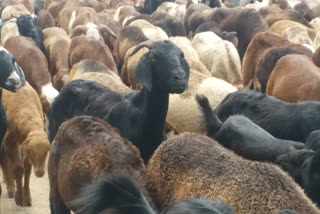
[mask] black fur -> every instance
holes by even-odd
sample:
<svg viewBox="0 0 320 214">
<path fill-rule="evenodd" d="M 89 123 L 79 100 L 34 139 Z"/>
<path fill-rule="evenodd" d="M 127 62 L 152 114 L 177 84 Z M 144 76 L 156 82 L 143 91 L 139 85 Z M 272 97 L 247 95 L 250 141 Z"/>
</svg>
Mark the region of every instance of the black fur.
<svg viewBox="0 0 320 214">
<path fill-rule="evenodd" d="M 230 115 L 240 114 L 245 116 L 272 135 L 277 138 L 290 140 L 304 142 L 312 131 L 320 129 L 320 117 L 316 112 L 320 112 L 320 102 L 316 102 L 312 101 L 296 103 L 288 103 L 255 91 L 243 90 L 231 93 L 218 105 L 214 111 L 216 112 L 221 121 L 225 121 Z"/>
<path fill-rule="evenodd" d="M 236 39 L 236 44 L 238 43 L 238 39 L 237 34 L 236 32 L 231 32 L 223 31 L 217 23 L 213 21 L 209 21 L 202 24 L 196 29 L 195 34 L 195 35 L 198 33 L 210 31 L 214 33 L 218 36 L 224 40 L 229 40 L 227 41 L 234 42 Z"/>
<path fill-rule="evenodd" d="M 105 180 L 89 185 L 83 189 L 79 197 L 70 203 L 72 206 L 80 208 L 75 212 L 78 214 L 94 214 L 107 212 L 121 214 L 156 214 L 156 212 L 150 207 L 143 194 L 138 188 L 134 182 L 130 177 L 122 176 L 115 176 Z M 174 202 L 164 209 L 160 214 L 234 214 L 232 207 L 222 201 L 214 201 L 207 199 L 199 198 L 201 199 L 187 199 Z"/>
<path fill-rule="evenodd" d="M 309 150 L 299 150 L 301 151 L 296 151 L 286 154 L 279 156 L 277 163 L 295 179 L 295 181 L 303 187 L 307 195 L 319 206 L 320 204 L 320 182 L 319 184 L 320 176 L 320 149 L 316 152 Z"/>
<path fill-rule="evenodd" d="M 23 72 L 19 65 L 17 64 L 13 55 L 6 50 L 4 49 L 0 51 L 0 71 L 1 69 L 0 76 L 0 162 L 1 160 L 1 145 L 7 129 L 7 120 L 5 110 L 2 103 L 1 104 L 2 92 L 2 88 L 3 88 L 12 92 L 15 92 L 25 85 L 25 77 Z M 16 72 L 20 78 L 20 83 L 17 83 L 17 82 L 13 80 L 9 80 L 9 77 L 13 71 L 17 71 Z M 4 48 L 1 46 L 0 44 L 0 48 Z"/>
<path fill-rule="evenodd" d="M 161 214 L 234 214 L 234 212 L 231 206 L 222 201 L 214 201 L 207 199 L 202 198 L 198 199 L 186 199 L 179 201 L 177 201 L 168 206 Z"/>
<path fill-rule="evenodd" d="M 71 203 L 73 205 L 76 207 L 80 207 L 76 213 L 79 214 L 96 214 L 106 210 L 113 211 L 119 214 L 129 214 L 133 213 L 138 214 L 155 214 L 143 195 L 136 185 L 129 177 L 119 176 L 115 176 L 97 183 L 91 184 L 86 187 L 78 198 Z"/>
<path fill-rule="evenodd" d="M 222 7 L 221 6 L 220 0 L 201 0 L 201 3 L 205 4 L 212 8 L 218 7 Z"/>
<path fill-rule="evenodd" d="M 197 96 L 197 101 L 200 106 L 203 113 L 206 124 L 207 132 L 208 136 L 216 140 L 227 148 L 232 150 L 247 159 L 261 161 L 266 161 L 275 162 L 278 156 L 299 149 L 303 149 L 304 145 L 303 143 L 286 140 L 277 139 L 245 117 L 240 115 L 236 115 L 230 116 L 223 124 L 219 119 L 214 111 L 212 111 L 207 98 L 203 96 Z"/>
<path fill-rule="evenodd" d="M 59 127 L 64 120 L 77 115 L 89 115 L 98 117 L 107 121 L 113 126 L 119 129 L 121 136 L 128 139 L 139 148 L 143 159 L 147 161 L 161 142 L 166 139 L 164 129 L 164 125 L 168 107 L 169 97 L 169 93 L 181 93 L 188 87 L 189 71 L 189 66 L 185 59 L 181 50 L 170 41 L 154 42 L 149 52 L 142 56 L 135 70 L 136 79 L 143 87 L 141 90 L 128 93 L 120 94 L 111 91 L 94 82 L 82 80 L 77 80 L 73 81 L 64 87 L 62 91 L 52 104 L 49 119 L 49 139 L 51 143 Z"/>
<path fill-rule="evenodd" d="M 308 149 L 315 151 L 318 151 L 320 147 L 320 130 L 318 130 L 311 132 L 311 133 L 308 137 L 305 142 L 305 148 Z"/>
<path fill-rule="evenodd" d="M 45 50 L 43 40 L 43 36 L 41 28 L 38 27 L 36 23 L 37 23 L 37 20 L 30 15 L 22 15 L 17 18 L 17 24 L 19 32 L 19 33 L 21 36 L 30 37 L 39 49 L 45 54 Z"/>
<path fill-rule="evenodd" d="M 144 7 L 143 12 L 146 14 L 152 14 L 158 7 L 159 6 L 164 2 L 174 2 L 174 0 L 145 0 L 144 3 Z"/>
</svg>

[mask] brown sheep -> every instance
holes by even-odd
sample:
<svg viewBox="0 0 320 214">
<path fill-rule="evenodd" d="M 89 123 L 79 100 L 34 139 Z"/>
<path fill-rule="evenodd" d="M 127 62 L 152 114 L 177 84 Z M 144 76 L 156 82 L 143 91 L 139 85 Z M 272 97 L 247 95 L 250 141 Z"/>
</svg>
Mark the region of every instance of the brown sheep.
<svg viewBox="0 0 320 214">
<path fill-rule="evenodd" d="M 78 36 L 73 38 L 70 45 L 69 56 L 69 66 L 70 68 L 76 63 L 84 59 L 91 59 L 104 63 L 107 67 L 107 68 L 116 73 L 117 73 L 117 68 L 110 50 L 107 45 L 102 42 L 99 40 L 90 37 L 82 36 Z"/>
<path fill-rule="evenodd" d="M 315 65 L 310 57 L 303 55 L 291 54 L 281 58 L 276 64 L 270 76 L 267 86 L 267 94 L 275 97 L 281 100 L 288 102 L 316 101 L 320 101 L 320 68 Z"/>
<path fill-rule="evenodd" d="M 243 79 L 243 87 L 246 89 L 253 89 L 256 76 L 257 69 L 260 61 L 269 50 L 273 48 L 293 48 L 305 52 L 306 55 L 312 56 L 312 52 L 307 48 L 299 44 L 295 44 L 276 34 L 271 32 L 262 32 L 255 35 L 249 45 L 243 59 L 242 69 Z"/>
<path fill-rule="evenodd" d="M 43 30 L 43 37 L 45 49 L 49 65 L 49 69 L 51 76 L 53 80 L 53 85 L 56 89 L 60 91 L 66 83 L 69 73 L 70 67 L 69 69 L 68 55 L 68 51 L 70 47 L 71 40 L 63 29 L 56 27 L 52 27 Z"/>
<path fill-rule="evenodd" d="M 67 213 L 71 210 L 75 212 L 78 207 L 74 207 L 69 203 L 78 197 L 82 188 L 87 185 L 94 182 L 98 182 L 110 176 L 121 175 L 126 175 L 132 177 L 136 182 L 149 202 L 152 203 L 148 193 L 145 187 L 145 166 L 140 156 L 139 150 L 127 140 L 121 137 L 118 131 L 108 123 L 100 119 L 89 116 L 77 116 L 65 122 L 61 125 L 52 145 L 48 166 L 48 170 L 50 185 L 50 201 L 51 213 L 56 213 L 58 214 Z"/>
<path fill-rule="evenodd" d="M 117 38 L 115 47 L 114 52 L 115 60 L 121 77 L 121 72 L 120 72 L 122 67 L 128 50 L 133 47 L 147 40 L 149 40 L 148 39 L 139 28 L 131 26 L 126 26 L 120 30 L 119 34 Z"/>
<path fill-rule="evenodd" d="M 11 199 L 14 195 L 16 204 L 20 206 L 31 206 L 31 198 L 29 186 L 32 165 L 34 168 L 34 172 L 37 177 L 42 177 L 45 172 L 45 161 L 50 147 L 47 135 L 44 130 L 44 119 L 41 104 L 38 96 L 34 89 L 27 83 L 20 91 L 14 93 L 4 90 L 3 89 L 2 101 L 8 121 L 8 128 L 3 141 L 2 148 L 3 156 L 2 165 L 4 180 L 7 187 L 8 195 Z M 24 183 L 22 181 L 24 175 Z M 16 185 L 16 193 L 15 190 L 15 183 Z"/>
<path fill-rule="evenodd" d="M 36 46 L 32 40 L 26 37 L 20 36 L 15 36 L 7 40 L 4 47 L 11 53 L 15 56 L 17 62 L 21 67 L 24 72 L 26 79 L 30 84 L 36 91 L 40 97 L 42 102 L 43 108 L 44 113 L 48 116 L 50 110 L 50 106 L 54 99 L 59 93 L 52 85 L 51 81 L 51 77 L 48 68 L 48 64 L 46 58 L 39 48 Z"/>
<path fill-rule="evenodd" d="M 48 10 L 43 9 L 39 11 L 37 15 L 37 24 L 42 30 L 46 28 L 53 27 L 57 26 L 56 25 L 56 24 L 55 20 L 51 14 Z"/>
<path fill-rule="evenodd" d="M 147 169 L 148 182 L 147 186 L 150 193 L 159 209 L 166 207 L 171 201 L 200 196 L 216 200 L 221 200 L 231 205 L 237 214 L 266 214 L 275 213 L 284 209 L 290 209 L 302 214 L 319 214 L 320 210 L 316 207 L 289 175 L 276 166 L 268 163 L 263 163 L 246 160 L 220 145 L 219 143 L 205 136 L 196 134 L 187 133 L 183 133 L 164 142 L 159 146 L 150 160 Z"/>
</svg>

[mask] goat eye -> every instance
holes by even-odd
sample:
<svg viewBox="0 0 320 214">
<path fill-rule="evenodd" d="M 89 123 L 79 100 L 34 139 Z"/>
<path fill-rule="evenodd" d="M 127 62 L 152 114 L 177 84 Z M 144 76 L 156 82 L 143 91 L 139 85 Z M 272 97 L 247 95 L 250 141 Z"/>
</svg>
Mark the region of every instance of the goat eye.
<svg viewBox="0 0 320 214">
<path fill-rule="evenodd" d="M 182 59 L 184 57 L 184 53 L 182 51 L 181 56 Z"/>
</svg>

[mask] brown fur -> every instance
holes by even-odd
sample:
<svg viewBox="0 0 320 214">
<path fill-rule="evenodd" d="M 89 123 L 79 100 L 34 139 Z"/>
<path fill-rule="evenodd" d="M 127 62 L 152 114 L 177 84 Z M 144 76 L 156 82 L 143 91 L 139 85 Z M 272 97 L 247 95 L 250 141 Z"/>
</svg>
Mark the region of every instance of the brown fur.
<svg viewBox="0 0 320 214">
<path fill-rule="evenodd" d="M 287 0 L 269 0 L 268 4 L 269 6 L 274 5 L 275 5 L 282 9 L 283 10 L 290 9 L 290 5 Z"/>
<path fill-rule="evenodd" d="M 113 16 L 106 12 L 107 11 L 103 11 L 99 13 L 98 12 L 98 17 L 100 20 L 101 24 L 103 24 L 107 26 L 117 35 L 118 35 L 121 29 L 121 25 L 115 20 L 114 20 Z"/>
<path fill-rule="evenodd" d="M 53 17 L 49 11 L 44 9 L 43 9 L 39 11 L 37 15 L 37 24 L 42 30 L 46 28 L 53 27 L 57 26 L 56 25 L 56 23 Z"/>
<path fill-rule="evenodd" d="M 51 77 L 48 68 L 48 64 L 46 58 L 39 48 L 36 46 L 32 40 L 26 37 L 20 36 L 16 36 L 8 39 L 4 47 L 11 53 L 15 56 L 17 62 L 20 66 L 24 72 L 26 80 L 30 83 L 31 86 L 35 89 L 39 96 L 43 96 L 41 87 L 51 82 Z M 47 116 L 50 112 L 45 112 Z"/>
<path fill-rule="evenodd" d="M 302 55 L 291 54 L 283 57 L 277 62 L 270 76 L 267 86 L 267 94 L 287 102 L 316 101 L 320 101 L 320 68 L 315 65 L 310 57 Z"/>
<path fill-rule="evenodd" d="M 71 30 L 75 28 L 76 26 L 81 25 L 85 25 L 91 22 L 92 23 L 98 25 L 102 24 L 101 23 L 96 12 L 93 8 L 87 7 L 80 7 L 76 10 L 76 16 L 73 23 L 72 24 L 71 29 L 70 29 L 69 29 L 69 33 L 71 33 Z"/>
<path fill-rule="evenodd" d="M 66 0 L 62 1 L 55 1 L 49 4 L 48 7 L 43 7 L 49 11 L 57 23 L 58 23 L 58 17 L 60 12 L 63 8 L 65 3 L 66 3 Z M 45 1 L 45 5 L 48 2 L 50 1 Z"/>
<path fill-rule="evenodd" d="M 127 26 L 123 28 L 122 28 L 118 36 L 116 41 L 116 45 L 114 51 L 115 59 L 117 66 L 120 72 L 122 67 L 128 50 L 133 47 L 144 41 L 148 40 L 147 38 L 142 32 L 139 28 L 131 26 Z M 120 75 L 121 77 L 121 72 Z"/>
<path fill-rule="evenodd" d="M 26 85 L 17 92 L 15 93 L 10 92 L 3 89 L 2 102 L 5 109 L 8 121 L 8 128 L 2 144 L 2 153 L 3 155 L 2 166 L 4 178 L 7 188 L 9 197 L 15 196 L 16 204 L 20 206 L 31 206 L 31 198 L 29 186 L 30 177 L 32 166 L 35 166 L 35 176 L 42 177 L 45 172 L 45 160 L 50 147 L 46 133 L 44 131 L 44 118 L 39 98 L 34 89 L 26 82 Z M 24 182 L 21 181 L 24 175 Z M 16 194 L 15 191 L 15 182 L 16 184 Z"/>
<path fill-rule="evenodd" d="M 300 50 L 311 56 L 312 52 L 307 48 L 299 44 L 295 44 L 274 33 L 270 32 L 257 33 L 248 46 L 248 47 L 243 59 L 242 69 L 243 79 L 243 86 L 245 89 L 249 89 L 253 87 L 253 81 L 254 81 L 258 66 L 260 61 L 269 50 L 273 48 L 286 48 L 286 47 L 295 49 Z"/>
<path fill-rule="evenodd" d="M 70 47 L 71 40 L 63 29 L 57 27 L 48 28 L 43 31 L 43 37 L 45 48 L 46 53 L 49 64 L 49 70 L 51 75 L 53 79 L 53 85 L 56 89 L 60 91 L 66 83 L 69 73 L 70 67 L 69 69 L 68 56 L 68 51 Z"/>
<path fill-rule="evenodd" d="M 116 73 L 117 73 L 117 68 L 110 50 L 107 45 L 106 45 L 102 42 L 93 38 L 88 37 L 84 36 L 78 36 L 73 38 L 70 45 L 69 56 L 69 67 L 72 67 L 75 63 L 79 62 L 84 59 L 91 59 L 104 63 L 107 67 L 107 68 Z"/>
<path fill-rule="evenodd" d="M 162 143 L 158 148 L 150 160 L 147 168 L 148 182 L 148 189 L 160 209 L 168 205 L 171 201 L 188 198 L 203 197 L 215 200 L 221 200 L 231 205 L 237 214 L 266 214 L 275 213 L 280 210 L 287 209 L 294 210 L 302 214 L 319 214 L 319 210 L 304 193 L 302 189 L 294 182 L 292 178 L 278 167 L 270 164 L 251 161 L 244 159 L 220 145 L 219 143 L 205 136 L 196 134 L 184 133 L 170 139 Z"/>
<path fill-rule="evenodd" d="M 289 20 L 297 22 L 307 27 L 312 28 L 312 27 L 309 23 L 302 15 L 297 12 L 293 10 L 284 10 L 280 8 L 277 6 L 268 6 L 266 7 L 261 7 L 263 8 L 259 9 L 259 12 L 262 16 L 268 25 L 268 26 L 272 26 L 272 24 L 280 20 Z"/>
<path fill-rule="evenodd" d="M 78 208 L 72 207 L 68 204 L 79 195 L 80 191 L 84 186 L 102 179 L 107 176 L 122 175 L 127 175 L 132 176 L 150 203 L 151 200 L 145 186 L 145 166 L 140 156 L 139 150 L 126 139 L 120 137 L 119 132 L 106 122 L 100 119 L 89 116 L 78 116 L 65 122 L 61 125 L 53 143 L 50 155 L 48 167 L 50 186 L 50 204 L 56 208 L 56 213 L 59 213 L 67 207 L 74 211 Z"/>
<path fill-rule="evenodd" d="M 315 40 L 314 39 L 316 35 L 316 32 L 312 29 L 301 24 L 297 22 L 289 20 L 280 20 L 271 25 L 270 30 L 275 33 L 279 35 L 282 35 L 283 32 L 286 28 L 295 26 L 302 27 L 306 29 L 311 40 Z"/>
</svg>

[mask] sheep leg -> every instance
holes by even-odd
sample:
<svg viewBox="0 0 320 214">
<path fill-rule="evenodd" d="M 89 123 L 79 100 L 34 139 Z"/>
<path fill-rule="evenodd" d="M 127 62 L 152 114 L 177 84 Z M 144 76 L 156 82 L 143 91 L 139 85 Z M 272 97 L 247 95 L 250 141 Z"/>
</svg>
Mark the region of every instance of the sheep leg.
<svg viewBox="0 0 320 214">
<path fill-rule="evenodd" d="M 14 196 L 15 190 L 14 175 L 13 171 L 13 167 L 10 163 L 10 161 L 4 149 L 2 151 L 2 156 L 3 160 L 2 161 L 3 179 L 6 185 L 7 189 L 7 193 L 9 198 L 13 198 Z"/>
<path fill-rule="evenodd" d="M 23 189 L 22 182 L 24 170 L 22 166 L 17 166 L 14 171 L 16 183 L 16 186 L 17 190 L 15 194 L 15 199 L 16 205 L 21 206 L 23 206 Z"/>
<path fill-rule="evenodd" d="M 31 200 L 30 187 L 29 189 L 30 178 L 32 166 L 29 161 L 26 160 L 24 166 L 24 194 L 23 199 L 24 197 L 23 205 L 26 206 L 31 206 L 32 204 Z"/>
</svg>

